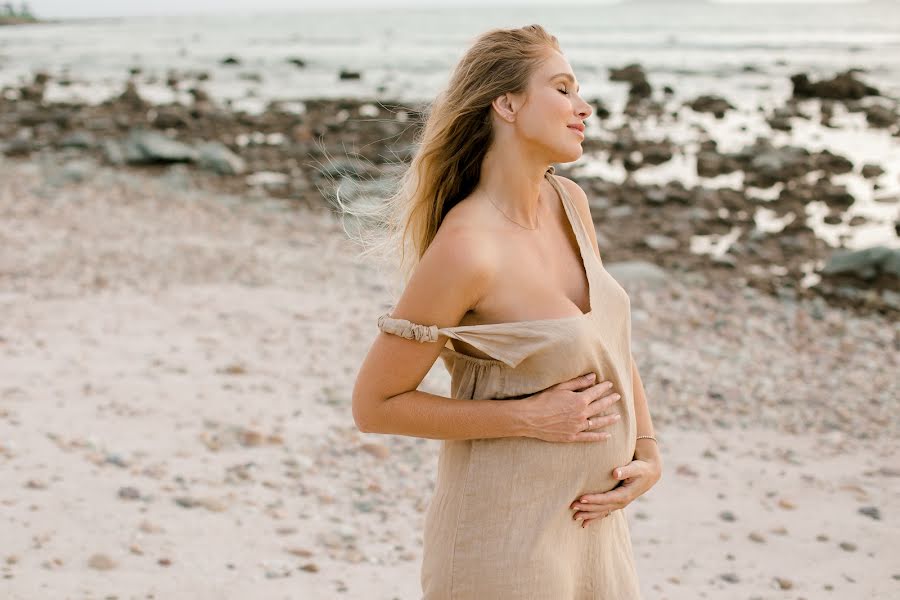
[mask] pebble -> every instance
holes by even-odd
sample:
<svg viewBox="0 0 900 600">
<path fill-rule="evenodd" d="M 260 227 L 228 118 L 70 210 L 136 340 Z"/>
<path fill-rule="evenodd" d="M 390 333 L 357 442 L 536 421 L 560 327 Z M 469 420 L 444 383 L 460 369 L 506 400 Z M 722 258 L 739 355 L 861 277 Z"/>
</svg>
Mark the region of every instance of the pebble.
<svg viewBox="0 0 900 600">
<path fill-rule="evenodd" d="M 775 576 L 775 580 L 781 590 L 788 590 L 793 589 L 793 583 L 791 580 L 781 577 Z"/>
<path fill-rule="evenodd" d="M 873 506 L 866 506 L 858 509 L 858 512 L 871 518 L 875 520 L 881 520 L 880 512 L 878 508 Z"/>
<path fill-rule="evenodd" d="M 118 490 L 118 497 L 123 499 L 130 500 L 137 500 L 141 499 L 141 494 L 136 488 L 132 487 L 123 487 Z"/>
<path fill-rule="evenodd" d="M 110 570 L 115 568 L 119 565 L 105 554 L 93 554 L 88 561 L 88 567 L 99 570 Z"/>
<path fill-rule="evenodd" d="M 779 500 L 778 504 L 780 507 L 788 510 L 792 510 L 796 508 L 795 504 L 791 501 L 783 498 Z"/>
<path fill-rule="evenodd" d="M 752 541 L 759 543 L 765 543 L 765 537 L 760 533 L 755 531 L 748 534 L 748 538 Z"/>
</svg>

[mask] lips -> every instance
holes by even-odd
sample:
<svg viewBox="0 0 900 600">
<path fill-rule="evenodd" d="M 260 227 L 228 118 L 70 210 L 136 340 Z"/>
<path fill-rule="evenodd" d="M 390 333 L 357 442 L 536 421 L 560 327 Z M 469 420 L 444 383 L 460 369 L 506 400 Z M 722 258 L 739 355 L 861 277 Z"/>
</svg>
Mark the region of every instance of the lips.
<svg viewBox="0 0 900 600">
<path fill-rule="evenodd" d="M 569 125 L 568 127 L 575 129 L 576 129 L 581 132 L 584 133 L 585 127 L 583 124 L 575 124 L 573 125 Z"/>
</svg>

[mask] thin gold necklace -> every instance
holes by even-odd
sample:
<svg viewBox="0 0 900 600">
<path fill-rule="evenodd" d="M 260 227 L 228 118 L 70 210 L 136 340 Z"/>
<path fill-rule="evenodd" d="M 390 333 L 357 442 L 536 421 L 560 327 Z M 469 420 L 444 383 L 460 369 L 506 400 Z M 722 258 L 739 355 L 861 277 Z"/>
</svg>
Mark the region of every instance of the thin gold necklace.
<svg viewBox="0 0 900 600">
<path fill-rule="evenodd" d="M 536 213 L 536 219 L 537 225 L 533 228 L 525 227 L 509 217 L 509 216 L 496 205 L 492 199 L 492 195 L 488 194 L 488 198 L 490 203 L 508 220 L 512 222 L 521 228 L 531 231 L 533 231 L 539 228 L 539 215 L 540 214 Z"/>
</svg>

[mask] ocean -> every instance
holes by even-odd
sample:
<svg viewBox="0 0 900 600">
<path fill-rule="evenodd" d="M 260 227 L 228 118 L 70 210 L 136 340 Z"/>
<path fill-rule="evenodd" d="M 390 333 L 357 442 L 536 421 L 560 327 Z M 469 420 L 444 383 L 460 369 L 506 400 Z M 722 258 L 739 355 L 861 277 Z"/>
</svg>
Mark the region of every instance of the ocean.
<svg viewBox="0 0 900 600">
<path fill-rule="evenodd" d="M 556 35 L 580 82 L 584 99 L 601 99 L 614 114 L 605 124 L 591 117 L 586 134 L 602 136 L 621 123 L 628 85 L 609 81 L 608 69 L 634 62 L 642 64 L 657 96 L 666 84 L 675 90 L 668 103 L 674 108 L 702 93 L 722 95 L 738 108 L 721 119 L 687 110 L 678 120 L 662 122 L 652 118 L 635 125 L 637 134 L 652 139 L 671 138 L 688 150 L 696 145 L 698 126 L 708 130 L 723 151 L 736 150 L 763 134 L 777 144 L 796 144 L 812 151 L 827 148 L 860 164 L 873 161 L 886 169 L 877 189 L 853 172 L 833 178 L 836 183 L 845 183 L 858 201 L 847 210 L 847 220 L 857 213 L 871 220 L 855 227 L 816 225 L 817 232 L 831 244 L 857 248 L 876 244 L 899 245 L 894 228 L 900 190 L 900 138 L 866 125 L 863 114 L 836 110 L 833 129 L 797 118 L 792 132 L 770 131 L 764 113 L 782 105 L 791 93 L 790 75 L 805 71 L 813 80 L 850 68 L 863 68 L 862 78 L 893 99 L 900 98 L 900 2 L 785 3 L 631 2 L 562 5 L 427 9 L 347 9 L 336 11 L 72 20 L 29 26 L 0 28 L 0 87 L 26 84 L 39 69 L 53 75 L 44 98 L 51 101 L 98 102 L 121 91 L 130 69 L 141 69 L 135 80 L 142 96 L 154 102 L 190 102 L 189 89 L 197 84 L 191 74 L 204 73 L 203 87 L 215 99 L 247 112 L 261 112 L 272 99 L 294 102 L 301 112 L 303 99 L 347 97 L 409 102 L 428 101 L 443 87 L 456 60 L 476 36 L 487 29 L 539 23 Z M 698 184 L 693 153 L 686 152 L 657 167 L 639 169 L 634 175 L 640 183 L 680 180 L 687 185 Z M 622 180 L 626 171 L 600 156 L 584 156 L 578 166 L 584 173 Z M 706 185 L 736 185 L 740 173 L 702 181 Z M 359 72 L 360 79 L 339 79 L 341 69 Z M 174 90 L 165 82 L 172 71 L 181 81 Z M 238 65 L 220 64 L 228 56 L 238 59 Z"/>
</svg>

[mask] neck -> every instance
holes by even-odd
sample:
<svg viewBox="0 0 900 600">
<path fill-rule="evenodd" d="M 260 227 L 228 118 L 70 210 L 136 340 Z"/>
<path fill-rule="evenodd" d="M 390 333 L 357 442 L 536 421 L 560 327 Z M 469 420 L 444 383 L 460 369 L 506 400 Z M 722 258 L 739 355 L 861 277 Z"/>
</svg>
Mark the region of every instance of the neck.
<svg viewBox="0 0 900 600">
<path fill-rule="evenodd" d="M 489 151 L 482 162 L 480 179 L 475 191 L 484 194 L 500 210 L 509 218 L 525 228 L 536 228 L 540 221 L 541 208 L 540 203 L 540 188 L 548 166 L 545 162 L 527 158 L 511 153 L 501 153 Z"/>
</svg>

